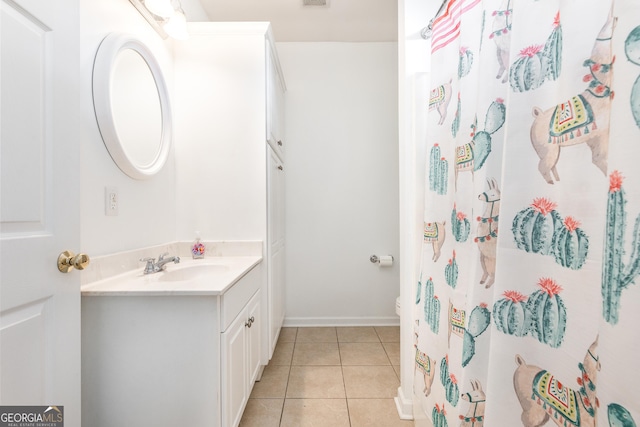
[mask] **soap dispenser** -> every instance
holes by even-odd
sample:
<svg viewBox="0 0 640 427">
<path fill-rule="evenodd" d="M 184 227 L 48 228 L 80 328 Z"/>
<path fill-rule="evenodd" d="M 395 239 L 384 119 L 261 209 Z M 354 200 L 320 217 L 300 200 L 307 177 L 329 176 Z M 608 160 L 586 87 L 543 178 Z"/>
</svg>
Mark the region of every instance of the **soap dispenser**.
<svg viewBox="0 0 640 427">
<path fill-rule="evenodd" d="M 191 248 L 192 255 L 193 259 L 201 259 L 205 257 L 205 245 L 201 242 L 201 238 L 200 237 L 199 232 L 196 232 L 196 239 L 193 244 Z"/>
</svg>

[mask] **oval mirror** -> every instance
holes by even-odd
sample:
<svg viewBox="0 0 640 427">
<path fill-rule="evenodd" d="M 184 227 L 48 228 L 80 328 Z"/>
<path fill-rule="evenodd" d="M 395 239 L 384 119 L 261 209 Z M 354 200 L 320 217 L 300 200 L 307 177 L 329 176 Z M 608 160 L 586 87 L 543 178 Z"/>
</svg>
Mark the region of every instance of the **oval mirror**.
<svg viewBox="0 0 640 427">
<path fill-rule="evenodd" d="M 166 162 L 169 152 L 172 136 L 170 103 L 166 84 L 159 65 L 149 48 L 139 40 L 128 34 L 110 33 L 101 43 L 96 54 L 93 71 L 93 97 L 95 114 L 103 141 L 116 165 L 127 175 L 136 179 L 146 179 L 160 171 Z"/>
</svg>

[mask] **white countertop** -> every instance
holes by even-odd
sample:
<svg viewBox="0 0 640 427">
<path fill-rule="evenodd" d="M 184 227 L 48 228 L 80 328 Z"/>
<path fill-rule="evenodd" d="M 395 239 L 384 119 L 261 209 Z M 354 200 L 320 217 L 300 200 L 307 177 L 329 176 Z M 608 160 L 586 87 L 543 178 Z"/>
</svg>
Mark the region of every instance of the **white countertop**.
<svg viewBox="0 0 640 427">
<path fill-rule="evenodd" d="M 206 295 L 213 296 L 222 295 L 247 273 L 262 261 L 262 256 L 223 256 L 221 257 L 210 257 L 195 260 L 182 258 L 179 264 L 168 263 L 165 271 L 145 275 L 142 268 L 127 272 L 101 280 L 85 284 L 81 288 L 81 296 L 149 296 Z"/>
</svg>

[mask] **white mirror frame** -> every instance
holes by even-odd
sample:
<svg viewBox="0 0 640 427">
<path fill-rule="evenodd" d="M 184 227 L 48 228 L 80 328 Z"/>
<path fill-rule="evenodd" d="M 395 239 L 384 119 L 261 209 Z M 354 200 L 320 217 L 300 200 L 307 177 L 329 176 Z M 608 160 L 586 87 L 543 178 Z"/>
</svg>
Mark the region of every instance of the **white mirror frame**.
<svg viewBox="0 0 640 427">
<path fill-rule="evenodd" d="M 120 33 L 110 33 L 103 40 L 98 48 L 94 62 L 92 87 L 94 108 L 98 125 L 103 141 L 116 165 L 127 175 L 135 179 L 147 179 L 160 171 L 166 162 L 169 154 L 172 137 L 172 124 L 170 103 L 167 86 L 159 64 L 151 51 L 143 42 L 131 35 Z M 138 53 L 146 62 L 155 81 L 160 103 L 162 128 L 158 152 L 156 153 L 153 161 L 144 165 L 138 164 L 131 158 L 127 154 L 117 130 L 111 105 L 112 74 L 118 54 L 126 49 L 131 49 Z"/>
</svg>

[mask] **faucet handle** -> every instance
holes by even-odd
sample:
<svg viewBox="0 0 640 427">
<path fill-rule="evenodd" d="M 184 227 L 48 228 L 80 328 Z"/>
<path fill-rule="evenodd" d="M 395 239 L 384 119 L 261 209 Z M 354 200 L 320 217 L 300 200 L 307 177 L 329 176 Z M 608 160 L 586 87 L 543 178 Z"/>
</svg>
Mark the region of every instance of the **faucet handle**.
<svg viewBox="0 0 640 427">
<path fill-rule="evenodd" d="M 158 260 L 160 261 L 164 259 L 165 256 L 169 255 L 169 252 L 165 252 L 163 253 L 158 256 Z"/>
<path fill-rule="evenodd" d="M 146 274 L 150 273 L 154 271 L 155 258 L 149 257 L 145 257 L 147 258 L 141 258 L 140 261 L 145 262 L 146 262 L 144 273 Z"/>
</svg>

